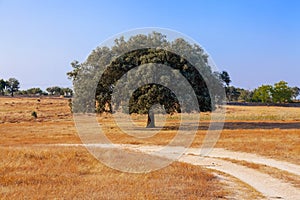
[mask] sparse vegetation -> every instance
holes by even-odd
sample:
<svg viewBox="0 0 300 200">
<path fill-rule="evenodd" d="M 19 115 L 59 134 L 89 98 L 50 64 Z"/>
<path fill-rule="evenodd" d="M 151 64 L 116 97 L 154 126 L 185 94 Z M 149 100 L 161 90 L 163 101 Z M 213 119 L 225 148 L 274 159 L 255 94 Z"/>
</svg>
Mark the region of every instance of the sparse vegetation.
<svg viewBox="0 0 300 200">
<path fill-rule="evenodd" d="M 222 185 L 216 177 L 203 168 L 177 162 L 159 171 L 152 172 L 147 174 L 135 174 L 123 173 L 107 167 L 99 162 L 83 148 L 45 147 L 4 148 L 0 147 L 1 152 L 0 159 L 0 192 L 1 198 L 18 199 L 26 197 L 34 199 L 48 198 L 79 199 L 165 199 L 173 198 L 176 199 L 183 199 L 187 198 L 196 199 L 215 199 L 224 197 L 230 193 L 222 190 L 221 185 Z"/>
<path fill-rule="evenodd" d="M 35 118 L 36 119 L 37 118 L 37 114 L 34 110 L 31 114 L 31 116 Z"/>
<path fill-rule="evenodd" d="M 15 95 L 13 94 L 19 90 L 19 86 L 20 84 L 18 80 L 14 78 L 9 78 L 7 82 L 6 80 L 6 86 L 5 84 L 6 89 L 10 94 L 12 97 Z"/>
<path fill-rule="evenodd" d="M 102 195 L 106 198 L 117 198 L 121 197 L 136 198 L 168 198 L 175 194 L 174 198 L 200 198 L 205 199 L 226 198 L 231 192 L 208 171 L 199 167 L 179 163 L 175 163 L 165 169 L 143 175 L 136 175 L 121 173 L 104 166 L 92 157 L 84 148 L 66 147 L 52 147 L 44 144 L 71 143 L 81 143 L 76 130 L 69 107 L 69 99 L 41 97 L 39 102 L 37 98 L 0 98 L 0 131 L 1 135 L 0 146 L 1 151 L 0 168 L 1 177 L 0 181 L 2 198 L 19 198 L 23 197 L 42 198 L 46 196 L 50 198 L 77 198 L 94 197 Z M 249 152 L 291 162 L 296 164 L 300 164 L 299 155 L 300 150 L 298 145 L 300 138 L 299 125 L 300 108 L 277 107 L 227 106 L 227 119 L 224 129 L 216 146 L 236 151 Z M 109 139 L 114 143 L 141 144 L 157 144 L 163 145 L 169 142 L 176 134 L 175 128 L 178 124 L 179 116 L 175 114 L 168 117 L 166 127 L 159 133 L 153 137 L 146 140 L 133 138 L 121 133 L 109 114 L 98 115 L 99 122 L 103 125 Z M 200 126 L 192 146 L 197 147 L 202 144 L 210 118 L 210 113 L 202 113 Z M 141 124 L 145 123 L 146 115 L 139 115 L 135 114 L 132 119 Z M 37 123 L 32 123 L 31 111 L 39 106 Z M 192 120 L 193 115 L 189 114 Z"/>
</svg>

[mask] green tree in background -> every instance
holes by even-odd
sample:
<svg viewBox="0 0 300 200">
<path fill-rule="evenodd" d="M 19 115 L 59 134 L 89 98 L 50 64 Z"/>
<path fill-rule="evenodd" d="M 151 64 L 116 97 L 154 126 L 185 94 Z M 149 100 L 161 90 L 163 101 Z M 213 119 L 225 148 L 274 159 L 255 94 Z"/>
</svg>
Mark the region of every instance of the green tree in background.
<svg viewBox="0 0 300 200">
<path fill-rule="evenodd" d="M 253 91 L 248 90 L 240 88 L 238 88 L 238 90 L 240 94 L 238 98 L 238 100 L 244 102 L 248 102 L 252 101 L 253 95 Z"/>
<path fill-rule="evenodd" d="M 233 87 L 235 86 L 228 86 L 230 87 L 226 87 L 226 91 L 228 98 L 229 99 L 231 100 L 229 101 L 238 101 L 239 99 L 240 93 L 241 95 L 239 88 Z"/>
<path fill-rule="evenodd" d="M 40 95 L 44 93 L 40 88 L 29 88 L 31 89 L 27 89 L 26 92 L 27 94 L 36 95 Z"/>
<path fill-rule="evenodd" d="M 73 94 L 73 90 L 70 88 L 63 88 L 61 89 L 62 95 L 67 96 L 72 96 Z"/>
<path fill-rule="evenodd" d="M 253 101 L 257 102 L 268 103 L 272 102 L 272 93 L 273 87 L 270 85 L 263 85 L 254 90 L 253 97 Z"/>
<path fill-rule="evenodd" d="M 0 80 L 0 92 L 3 97 L 5 90 L 7 82 L 5 80 L 1 79 Z"/>
<path fill-rule="evenodd" d="M 274 86 L 271 93 L 272 93 L 272 98 L 274 103 L 280 103 L 291 102 L 293 94 L 293 89 L 289 87 L 287 82 L 283 81 L 281 81 L 279 82 L 274 84 Z"/>
<path fill-rule="evenodd" d="M 300 88 L 298 87 L 293 87 L 292 90 L 293 91 L 293 95 L 292 95 L 295 100 L 296 100 L 296 99 L 300 94 Z"/>
<path fill-rule="evenodd" d="M 218 77 L 219 75 L 219 77 L 223 83 L 225 88 L 225 91 L 228 101 L 232 101 L 231 97 L 233 97 L 230 95 L 234 95 L 236 98 L 237 92 L 236 90 L 231 91 L 232 89 L 236 89 L 234 87 L 230 87 L 231 79 L 228 72 L 226 71 L 222 71 L 221 73 L 217 72 L 216 73 Z"/>
<path fill-rule="evenodd" d="M 52 86 L 54 87 L 50 87 L 46 88 L 46 90 L 49 94 L 50 95 L 61 95 L 62 89 L 61 88 L 57 86 Z"/>
<path fill-rule="evenodd" d="M 50 87 L 46 88 L 46 91 L 50 94 L 48 95 L 53 95 L 57 96 L 61 95 L 68 96 L 72 96 L 73 94 L 73 90 L 70 88 L 65 88 L 57 86 L 52 86 L 54 87 Z"/>
<path fill-rule="evenodd" d="M 6 83 L 6 87 L 7 91 L 11 94 L 12 98 L 14 95 L 14 93 L 18 91 L 19 87 L 20 84 L 18 80 L 14 78 L 9 78 L 7 82 Z"/>
<path fill-rule="evenodd" d="M 231 82 L 231 80 L 228 72 L 227 71 L 223 71 L 220 73 L 220 77 L 223 82 L 224 82 L 227 87 L 229 87 L 229 86 Z"/>
</svg>

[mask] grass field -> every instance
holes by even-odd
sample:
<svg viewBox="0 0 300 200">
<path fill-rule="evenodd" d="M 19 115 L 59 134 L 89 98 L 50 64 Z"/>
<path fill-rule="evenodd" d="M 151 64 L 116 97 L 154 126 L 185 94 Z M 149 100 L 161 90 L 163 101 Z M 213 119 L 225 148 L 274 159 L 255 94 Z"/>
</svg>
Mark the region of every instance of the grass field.
<svg viewBox="0 0 300 200">
<path fill-rule="evenodd" d="M 68 99 L 58 98 L 0 98 L 0 147 L 1 151 L 0 158 L 0 198 L 9 199 L 20 199 L 29 198 L 33 199 L 50 198 L 68 199 L 79 198 L 93 199 L 97 198 L 108 199 L 106 198 L 117 199 L 121 198 L 130 199 L 193 199 L 197 198 L 204 199 L 211 199 L 226 198 L 232 194 L 223 183 L 210 171 L 204 168 L 176 162 L 161 170 L 145 174 L 134 174 L 124 173 L 111 169 L 100 163 L 82 147 L 66 147 L 42 146 L 40 144 L 81 143 L 76 130 L 72 115 L 68 105 Z M 300 108 L 272 107 L 263 107 L 227 106 L 226 121 L 220 137 L 216 146 L 231 150 L 254 153 L 264 156 L 299 164 L 300 142 Z M 167 117 L 167 126 L 153 137 L 145 139 L 139 139 L 123 134 L 118 128 L 109 114 L 98 115 L 98 120 L 105 128 L 107 137 L 114 143 L 165 145 L 175 136 L 179 118 L 178 114 Z M 210 117 L 210 113 L 202 113 L 200 128 L 191 146 L 199 148 L 206 133 Z M 145 116 L 134 115 L 133 119 L 140 124 L 145 123 Z M 34 110 L 37 114 L 37 119 L 31 115 Z"/>
</svg>

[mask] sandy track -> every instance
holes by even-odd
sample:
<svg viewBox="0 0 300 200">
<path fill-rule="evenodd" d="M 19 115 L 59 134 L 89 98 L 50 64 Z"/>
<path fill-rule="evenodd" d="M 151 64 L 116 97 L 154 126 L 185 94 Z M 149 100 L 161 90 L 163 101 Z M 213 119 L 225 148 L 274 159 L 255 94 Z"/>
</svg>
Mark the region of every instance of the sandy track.
<svg viewBox="0 0 300 200">
<path fill-rule="evenodd" d="M 206 157 L 201 157 L 198 149 L 191 148 L 183 155 L 180 157 L 179 161 L 212 169 L 226 173 L 235 177 L 251 186 L 256 190 L 264 195 L 268 199 L 293 199 L 291 200 L 299 199 L 300 195 L 300 190 L 294 187 L 290 184 L 266 174 L 260 172 L 256 170 L 227 161 L 221 159 L 213 158 L 211 157 L 216 157 L 229 158 L 237 160 L 243 160 L 255 163 L 262 164 L 280 169 L 298 175 L 300 174 L 300 166 L 286 162 L 276 160 L 267 158 L 253 154 L 247 153 L 238 152 L 234 152 L 223 149 L 215 149 Z M 155 152 L 155 148 L 156 149 L 162 148 L 159 146 L 145 146 L 127 145 L 125 146 L 139 151 L 147 153 Z M 164 154 L 159 156 L 172 157 L 177 152 L 178 148 L 174 147 L 169 149 L 170 150 Z"/>
<path fill-rule="evenodd" d="M 268 199 L 290 199 L 292 200 L 299 199 L 300 195 L 300 190 L 294 187 L 289 183 L 283 181 L 283 180 L 271 177 L 271 176 L 250 168 L 243 166 L 221 159 L 222 158 L 229 158 L 237 160 L 242 160 L 253 163 L 262 164 L 292 173 L 296 175 L 300 175 L 300 166 L 295 164 L 263 157 L 255 154 L 240 152 L 235 152 L 219 148 L 213 149 L 208 156 L 204 157 L 200 155 L 200 150 L 195 148 L 190 148 L 180 157 L 179 161 L 212 169 L 228 174 L 235 177 L 251 186 L 263 195 Z M 183 149 L 179 147 L 168 147 L 168 149 L 157 154 L 155 152 L 164 147 L 162 146 L 152 146 L 130 145 L 125 144 L 123 145 L 114 145 L 115 148 L 129 149 L 140 152 L 170 158 L 174 158 L 174 156 Z M 92 145 L 101 148 L 108 148 L 108 145 Z M 60 144 L 63 146 L 76 146 L 74 145 L 68 145 Z M 79 147 L 84 145 L 75 145 Z"/>
<path fill-rule="evenodd" d="M 291 185 L 280 180 L 272 177 L 266 174 L 259 172 L 256 170 L 252 169 L 242 166 L 226 161 L 220 159 L 210 158 L 199 159 L 199 157 L 191 155 L 183 155 L 179 161 L 184 162 L 195 165 L 198 165 L 217 170 L 233 176 L 248 184 L 261 193 L 267 198 L 270 199 L 274 198 L 275 199 L 292 199 L 294 200 L 300 198 L 300 190 L 299 190 Z"/>
<path fill-rule="evenodd" d="M 228 158 L 237 160 L 241 160 L 254 163 L 266 165 L 272 167 L 289 172 L 290 173 L 300 176 L 300 166 L 298 165 L 283 161 L 280 161 L 268 158 L 262 156 L 258 156 L 255 154 L 240 152 L 235 152 L 219 148 L 215 148 L 217 149 L 213 149 L 213 151 L 209 153 L 209 157 L 226 158 Z M 197 154 L 197 150 L 193 149 L 189 149 L 188 152 L 196 155 L 200 155 L 199 153 Z"/>
</svg>

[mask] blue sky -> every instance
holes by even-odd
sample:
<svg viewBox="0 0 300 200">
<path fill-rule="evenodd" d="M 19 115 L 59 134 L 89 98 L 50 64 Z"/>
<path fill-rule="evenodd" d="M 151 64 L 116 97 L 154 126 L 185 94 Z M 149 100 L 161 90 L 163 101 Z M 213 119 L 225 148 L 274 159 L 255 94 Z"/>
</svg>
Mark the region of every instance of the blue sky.
<svg viewBox="0 0 300 200">
<path fill-rule="evenodd" d="M 89 53 L 104 40 L 113 35 L 130 29 L 146 27 L 159 27 L 173 29 L 188 35 L 204 47 L 211 56 L 219 69 L 228 71 L 235 86 L 251 89 L 263 84 L 272 84 L 281 80 L 287 81 L 290 86 L 300 86 L 300 1 L 282 0 L 248 0 L 164 1 L 143 1 L 139 0 L 125 1 L 61 1 L 57 0 L 31 1 L 0 0 L 0 78 L 16 77 L 21 83 L 21 88 L 40 87 L 44 89 L 49 86 L 57 85 L 66 87 L 71 85 L 71 81 L 67 79 L 66 72 L 71 71 L 70 62 L 74 60 L 84 61 Z"/>
</svg>

